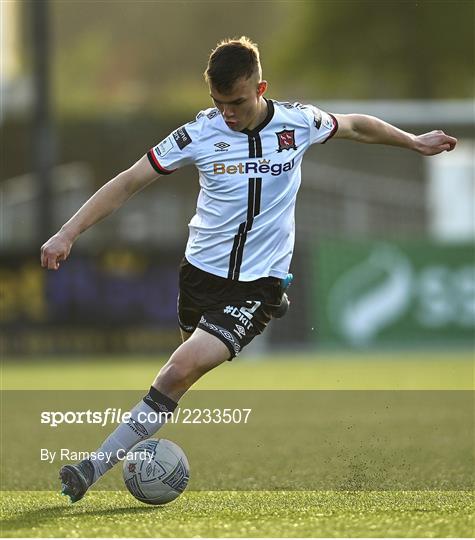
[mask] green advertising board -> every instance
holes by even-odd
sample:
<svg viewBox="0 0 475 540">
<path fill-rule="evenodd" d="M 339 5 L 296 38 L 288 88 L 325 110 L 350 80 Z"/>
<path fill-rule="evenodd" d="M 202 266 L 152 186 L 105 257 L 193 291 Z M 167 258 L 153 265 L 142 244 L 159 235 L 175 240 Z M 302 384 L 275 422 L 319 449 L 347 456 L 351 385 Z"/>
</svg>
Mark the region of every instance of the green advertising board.
<svg viewBox="0 0 475 540">
<path fill-rule="evenodd" d="M 475 265 L 473 244 L 440 244 L 427 242 L 357 241 L 328 240 L 319 242 L 314 253 L 314 279 L 313 302 L 316 312 L 311 315 L 318 327 L 317 338 L 320 344 L 339 345 L 361 348 L 375 346 L 450 345 L 474 343 L 475 330 Z"/>
</svg>

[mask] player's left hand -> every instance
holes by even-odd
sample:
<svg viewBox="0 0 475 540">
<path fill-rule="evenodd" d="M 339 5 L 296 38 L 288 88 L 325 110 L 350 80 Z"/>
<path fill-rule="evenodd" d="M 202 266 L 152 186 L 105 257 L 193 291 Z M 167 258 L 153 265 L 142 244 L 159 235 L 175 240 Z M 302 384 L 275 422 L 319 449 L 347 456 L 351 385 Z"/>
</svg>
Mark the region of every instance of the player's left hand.
<svg viewBox="0 0 475 540">
<path fill-rule="evenodd" d="M 61 262 L 67 259 L 72 247 L 73 241 L 66 233 L 59 231 L 44 244 L 41 248 L 41 266 L 50 270 L 58 270 Z"/>
<path fill-rule="evenodd" d="M 455 147 L 457 143 L 457 139 L 446 134 L 440 130 L 436 130 L 415 137 L 415 150 L 425 156 L 430 156 L 438 154 L 445 151 L 452 151 Z"/>
</svg>

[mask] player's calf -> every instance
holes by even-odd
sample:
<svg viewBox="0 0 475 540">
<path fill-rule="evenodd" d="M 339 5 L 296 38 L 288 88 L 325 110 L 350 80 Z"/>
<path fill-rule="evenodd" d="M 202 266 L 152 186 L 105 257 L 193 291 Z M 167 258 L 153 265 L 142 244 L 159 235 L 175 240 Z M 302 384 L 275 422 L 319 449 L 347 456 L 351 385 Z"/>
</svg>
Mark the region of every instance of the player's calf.
<svg viewBox="0 0 475 540">
<path fill-rule="evenodd" d="M 151 386 L 149 393 L 129 412 L 130 416 L 127 421 L 123 421 L 103 442 L 97 451 L 93 452 L 94 456 L 75 465 L 66 465 L 60 469 L 61 490 L 62 494 L 69 496 L 73 503 L 81 500 L 91 486 L 120 460 L 120 452 L 126 452 L 140 441 L 149 438 L 159 430 L 166 422 L 168 413 L 172 413 L 177 405 L 177 403 Z"/>
<path fill-rule="evenodd" d="M 203 374 L 226 360 L 229 355 L 227 348 L 221 341 L 198 329 L 190 340 L 181 345 L 170 359 L 166 369 L 162 369 L 149 392 L 130 412 L 129 419 L 121 423 L 108 437 L 89 460 L 85 460 L 76 465 L 66 465 L 60 471 L 63 494 L 69 496 L 73 503 L 82 499 L 90 487 L 119 461 L 119 452 L 126 452 L 142 440 L 152 437 L 167 421 L 168 414 L 172 414 L 177 406 L 177 401 L 196 380 Z"/>
</svg>

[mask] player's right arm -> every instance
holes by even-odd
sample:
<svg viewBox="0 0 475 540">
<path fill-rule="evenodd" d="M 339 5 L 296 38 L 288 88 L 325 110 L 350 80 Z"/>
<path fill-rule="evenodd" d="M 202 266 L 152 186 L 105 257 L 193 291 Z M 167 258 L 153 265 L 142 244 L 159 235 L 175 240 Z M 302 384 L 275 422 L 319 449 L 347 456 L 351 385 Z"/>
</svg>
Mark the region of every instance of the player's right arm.
<svg viewBox="0 0 475 540">
<path fill-rule="evenodd" d="M 196 150 L 199 146 L 197 142 L 203 121 L 206 119 L 205 112 L 200 112 L 195 120 L 184 125 L 177 129 L 152 149 L 130 168 L 122 172 L 99 189 L 58 232 L 41 247 L 41 265 L 47 269 L 57 270 L 61 261 L 67 258 L 74 242 L 80 234 L 107 216 L 120 207 L 133 195 L 145 187 L 159 176 L 171 174 L 177 168 L 194 163 Z"/>
<path fill-rule="evenodd" d="M 67 258 L 74 242 L 80 234 L 107 216 L 120 207 L 133 195 L 145 187 L 159 176 L 152 166 L 146 154 L 130 168 L 120 173 L 99 189 L 71 218 L 62 228 L 41 247 L 41 266 L 53 270 L 57 270 L 61 261 Z"/>
</svg>

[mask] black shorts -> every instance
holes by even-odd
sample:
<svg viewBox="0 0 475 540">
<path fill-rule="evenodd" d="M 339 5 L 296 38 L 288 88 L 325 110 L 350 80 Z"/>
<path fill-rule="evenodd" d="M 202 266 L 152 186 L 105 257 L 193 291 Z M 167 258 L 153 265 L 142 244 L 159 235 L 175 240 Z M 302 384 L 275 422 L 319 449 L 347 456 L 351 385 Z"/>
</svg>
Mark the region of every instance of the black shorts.
<svg viewBox="0 0 475 540">
<path fill-rule="evenodd" d="M 257 335 L 263 332 L 272 317 L 272 313 L 280 304 L 283 292 L 280 278 L 266 277 L 250 282 L 242 282 L 220 277 L 199 269 L 184 259 L 180 266 L 178 308 L 178 317 L 180 326 L 183 331 L 191 333 L 198 327 L 220 339 L 228 348 L 232 358 Z"/>
</svg>

